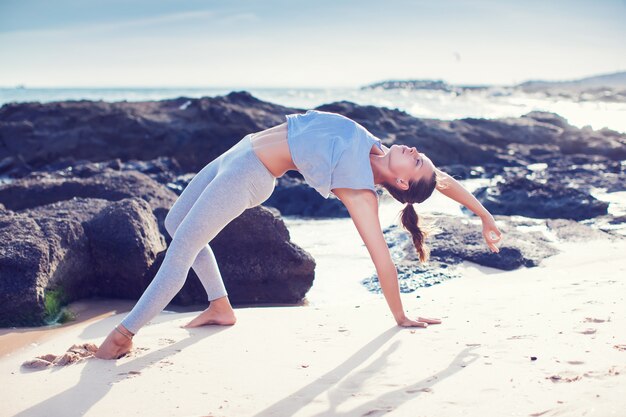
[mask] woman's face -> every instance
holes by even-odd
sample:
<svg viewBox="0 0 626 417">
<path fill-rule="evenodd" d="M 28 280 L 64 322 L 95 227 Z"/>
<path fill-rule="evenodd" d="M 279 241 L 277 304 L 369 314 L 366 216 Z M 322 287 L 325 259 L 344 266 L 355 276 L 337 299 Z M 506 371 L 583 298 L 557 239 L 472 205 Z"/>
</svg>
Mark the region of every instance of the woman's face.
<svg viewBox="0 0 626 417">
<path fill-rule="evenodd" d="M 429 178 L 433 175 L 434 169 L 434 165 L 430 159 L 422 153 L 419 153 L 415 147 L 409 147 L 405 145 L 400 145 L 394 144 L 389 149 L 388 155 L 389 161 L 389 169 L 395 177 L 394 185 L 402 189 L 401 184 L 396 183 L 397 178 L 408 187 L 408 181 L 417 181 L 424 177 Z"/>
</svg>

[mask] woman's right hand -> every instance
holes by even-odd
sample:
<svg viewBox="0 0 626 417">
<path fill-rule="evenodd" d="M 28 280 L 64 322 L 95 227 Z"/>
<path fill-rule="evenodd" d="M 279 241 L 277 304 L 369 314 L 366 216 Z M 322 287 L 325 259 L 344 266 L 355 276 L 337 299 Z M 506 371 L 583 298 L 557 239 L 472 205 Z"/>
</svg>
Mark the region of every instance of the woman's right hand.
<svg viewBox="0 0 626 417">
<path fill-rule="evenodd" d="M 486 243 L 493 253 L 499 253 L 499 249 L 496 245 L 502 238 L 502 234 L 498 228 L 494 219 L 492 215 L 487 216 L 482 218 L 482 222 L 483 228 L 482 233 Z"/>
<path fill-rule="evenodd" d="M 409 319 L 408 317 L 404 317 L 396 322 L 398 325 L 404 327 L 426 327 L 430 324 L 440 324 L 442 320 L 438 319 L 433 319 L 420 317 L 416 320 Z"/>
</svg>

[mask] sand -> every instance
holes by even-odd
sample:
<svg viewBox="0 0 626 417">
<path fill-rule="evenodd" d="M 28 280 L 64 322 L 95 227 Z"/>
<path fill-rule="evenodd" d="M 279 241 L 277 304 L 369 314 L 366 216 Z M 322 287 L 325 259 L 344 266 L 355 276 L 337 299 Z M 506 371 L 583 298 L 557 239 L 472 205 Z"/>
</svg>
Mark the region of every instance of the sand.
<svg viewBox="0 0 626 417">
<path fill-rule="evenodd" d="M 403 296 L 405 308 L 416 315 L 442 318 L 444 323 L 423 329 L 397 328 L 382 297 L 317 306 L 237 308 L 238 323 L 231 327 L 179 328 L 197 313 L 162 313 L 137 334 L 132 355 L 113 362 L 90 358 L 74 364 L 32 371 L 21 368 L 20 363 L 46 353 L 60 354 L 74 343 L 99 343 L 124 314 L 106 314 L 65 327 L 35 344 L 16 348 L 0 359 L 2 382 L 0 414 L 4 416 L 101 416 L 122 415 L 179 416 L 433 416 L 625 416 L 626 407 L 626 243 L 622 241 L 597 241 L 562 245 L 563 253 L 544 261 L 542 267 L 505 272 L 465 264 L 464 277 L 427 288 Z M 4 345 L 7 334 L 0 336 L 0 344 Z"/>
</svg>

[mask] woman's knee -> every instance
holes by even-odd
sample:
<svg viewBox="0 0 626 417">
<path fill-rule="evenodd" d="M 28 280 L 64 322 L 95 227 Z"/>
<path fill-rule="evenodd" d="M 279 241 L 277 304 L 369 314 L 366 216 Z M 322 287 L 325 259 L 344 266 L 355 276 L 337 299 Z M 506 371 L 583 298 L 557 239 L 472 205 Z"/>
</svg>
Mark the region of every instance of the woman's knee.
<svg viewBox="0 0 626 417">
<path fill-rule="evenodd" d="M 206 244 L 202 239 L 198 239 L 198 236 L 184 233 L 184 229 L 179 227 L 172 235 L 172 240 L 169 244 L 165 255 L 171 265 L 177 265 L 182 268 L 191 268 L 198 254 Z M 178 277 L 184 281 L 186 275 L 183 277 Z"/>
</svg>

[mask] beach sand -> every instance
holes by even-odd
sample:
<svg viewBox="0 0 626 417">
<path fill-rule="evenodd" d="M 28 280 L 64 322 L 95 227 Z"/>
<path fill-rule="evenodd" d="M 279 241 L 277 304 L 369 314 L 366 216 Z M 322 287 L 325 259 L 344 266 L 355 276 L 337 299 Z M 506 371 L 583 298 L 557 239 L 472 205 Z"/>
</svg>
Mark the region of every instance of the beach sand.
<svg viewBox="0 0 626 417">
<path fill-rule="evenodd" d="M 626 416 L 626 401 L 626 241 L 601 241 L 561 244 L 562 253 L 544 261 L 541 267 L 505 272 L 464 264 L 464 276 L 402 296 L 406 310 L 417 316 L 442 318 L 443 323 L 423 329 L 396 327 L 383 298 L 325 304 L 321 306 L 238 308 L 235 327 L 179 328 L 198 313 L 162 313 L 136 335 L 132 354 L 115 362 L 91 358 L 72 365 L 33 371 L 20 368 L 22 362 L 46 353 L 60 354 L 75 343 L 99 343 L 124 314 L 101 313 L 33 338 L 27 331 L 16 335 L 10 329 L 0 336 L 0 346 L 12 340 L 1 359 L 0 415 L 5 416 L 101 416 L 126 415 L 175 416 L 433 416 Z"/>
</svg>

